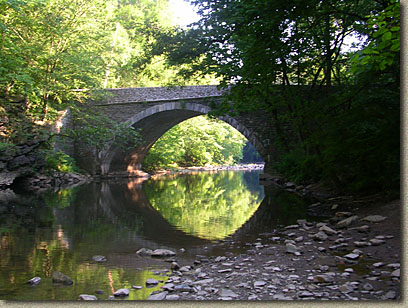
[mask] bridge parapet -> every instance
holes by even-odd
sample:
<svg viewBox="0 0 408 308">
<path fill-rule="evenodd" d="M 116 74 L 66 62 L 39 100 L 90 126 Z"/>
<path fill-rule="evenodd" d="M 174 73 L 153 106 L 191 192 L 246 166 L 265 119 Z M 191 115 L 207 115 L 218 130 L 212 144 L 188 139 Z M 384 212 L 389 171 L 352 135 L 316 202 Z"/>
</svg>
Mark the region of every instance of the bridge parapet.
<svg viewBox="0 0 408 308">
<path fill-rule="evenodd" d="M 101 100 L 92 102 L 96 105 L 115 104 L 122 104 L 144 102 L 179 101 L 185 99 L 197 99 L 211 97 L 220 97 L 226 94 L 227 90 L 218 90 L 216 85 L 206 85 L 204 86 L 186 86 L 164 87 L 127 88 L 108 89 L 104 90 L 109 94 L 104 96 Z"/>
</svg>

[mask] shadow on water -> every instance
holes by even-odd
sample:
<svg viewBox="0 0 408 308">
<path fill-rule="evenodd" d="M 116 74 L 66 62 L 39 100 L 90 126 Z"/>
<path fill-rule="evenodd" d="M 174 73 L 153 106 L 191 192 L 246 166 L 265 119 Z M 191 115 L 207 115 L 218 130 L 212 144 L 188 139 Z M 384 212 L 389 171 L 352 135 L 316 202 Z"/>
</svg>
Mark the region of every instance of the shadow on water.
<svg viewBox="0 0 408 308">
<path fill-rule="evenodd" d="M 106 182 L 95 182 L 75 188 L 37 195 L 18 195 L 11 191 L 3 191 L 0 195 L 0 226 L 1 230 L 0 253 L 0 299 L 48 300 L 53 299 L 77 299 L 80 294 L 93 294 L 99 288 L 105 293 L 98 298 L 105 299 L 117 289 L 139 285 L 143 286 L 147 278 L 155 278 L 165 281 L 164 271 L 168 270 L 170 264 L 162 260 L 138 256 L 134 253 L 142 247 L 153 249 L 168 248 L 177 251 L 179 264 L 191 264 L 196 254 L 213 255 L 221 252 L 220 241 L 231 240 L 238 242 L 257 237 L 261 232 L 273 232 L 280 225 L 291 224 L 306 216 L 306 202 L 297 196 L 272 187 L 264 188 L 258 184 L 258 172 L 224 171 L 215 173 L 202 172 L 195 174 L 173 176 L 143 182 L 139 180 L 110 183 Z M 74 279 L 74 287 L 57 287 L 51 283 L 51 274 L 57 269 Z M 128 299 L 145 299 L 155 288 L 132 290 Z M 37 275 L 44 280 L 37 286 L 27 286 L 27 281 Z M 104 255 L 108 260 L 103 263 L 92 262 L 93 255 Z M 182 254 L 179 248 L 186 248 Z"/>
</svg>

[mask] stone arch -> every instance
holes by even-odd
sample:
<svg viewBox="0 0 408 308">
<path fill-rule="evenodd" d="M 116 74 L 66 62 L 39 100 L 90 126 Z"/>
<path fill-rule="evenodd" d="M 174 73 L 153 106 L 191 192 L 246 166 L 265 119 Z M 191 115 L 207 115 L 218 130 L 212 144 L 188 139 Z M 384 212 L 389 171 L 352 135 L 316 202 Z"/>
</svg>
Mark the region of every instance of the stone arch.
<svg viewBox="0 0 408 308">
<path fill-rule="evenodd" d="M 167 102 L 158 104 L 147 108 L 133 115 L 126 120 L 130 126 L 141 129 L 141 133 L 143 140 L 143 144 L 139 147 L 127 152 L 122 152 L 111 146 L 104 154 L 105 158 L 101 168 L 102 174 L 113 173 L 122 173 L 125 168 L 128 174 L 137 173 L 145 156 L 153 144 L 168 130 L 174 126 L 190 118 L 201 115 L 208 114 L 212 109 L 208 106 L 200 103 L 178 101 L 174 102 Z M 258 139 L 258 137 L 237 120 L 229 116 L 220 116 L 219 119 L 229 124 L 245 136 L 259 152 L 261 156 L 264 152 L 262 144 Z"/>
</svg>

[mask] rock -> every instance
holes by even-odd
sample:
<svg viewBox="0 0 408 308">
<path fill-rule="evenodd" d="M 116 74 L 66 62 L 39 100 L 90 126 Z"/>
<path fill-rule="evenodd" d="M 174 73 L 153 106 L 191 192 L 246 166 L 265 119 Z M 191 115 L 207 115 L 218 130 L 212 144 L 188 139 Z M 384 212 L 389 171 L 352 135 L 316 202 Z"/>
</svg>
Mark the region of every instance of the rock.
<svg viewBox="0 0 408 308">
<path fill-rule="evenodd" d="M 132 288 L 136 290 L 142 289 L 144 287 L 142 286 L 133 285 Z"/>
<path fill-rule="evenodd" d="M 349 217 L 353 215 L 351 212 L 336 212 L 335 215 L 335 217 Z"/>
<path fill-rule="evenodd" d="M 116 297 L 124 297 L 129 296 L 129 289 L 128 289 L 122 288 L 124 289 L 118 289 L 116 292 L 115 291 L 113 295 Z"/>
<path fill-rule="evenodd" d="M 222 297 L 228 297 L 235 298 L 239 297 L 239 295 L 230 290 L 226 289 L 221 289 L 218 291 L 218 295 L 220 295 Z"/>
<path fill-rule="evenodd" d="M 288 225 L 290 226 L 286 226 L 285 229 L 295 229 L 299 228 L 299 225 Z"/>
<path fill-rule="evenodd" d="M 358 216 L 354 215 L 355 216 L 352 216 L 338 222 L 336 225 L 338 228 L 344 228 L 349 226 L 353 222 L 358 219 Z"/>
<path fill-rule="evenodd" d="M 80 300 L 97 300 L 97 297 L 93 295 L 81 294 L 79 297 Z"/>
<path fill-rule="evenodd" d="M 391 273 L 391 277 L 401 278 L 400 277 L 400 269 L 398 269 L 396 270 Z"/>
<path fill-rule="evenodd" d="M 215 262 L 219 262 L 227 260 L 226 259 L 226 257 L 224 256 L 219 256 L 215 258 Z"/>
<path fill-rule="evenodd" d="M 179 271 L 182 272 L 189 272 L 191 270 L 191 266 L 184 266 L 180 268 Z"/>
<path fill-rule="evenodd" d="M 325 274 L 327 275 L 322 274 L 324 275 L 318 275 L 314 276 L 314 282 L 325 283 L 329 282 L 333 282 L 334 280 L 333 276 L 329 275 Z"/>
<path fill-rule="evenodd" d="M 395 299 L 396 297 L 396 292 L 392 290 L 388 291 L 385 295 L 385 298 L 388 299 Z"/>
<path fill-rule="evenodd" d="M 209 278 L 201 280 L 199 280 L 192 283 L 195 285 L 199 285 L 212 284 L 214 280 L 213 278 Z"/>
<path fill-rule="evenodd" d="M 353 291 L 354 289 L 353 285 L 348 282 L 344 284 L 338 288 L 339 291 L 345 293 L 349 293 Z"/>
<path fill-rule="evenodd" d="M 297 185 L 292 182 L 288 182 L 284 184 L 284 187 L 287 188 L 295 188 L 296 186 Z"/>
<path fill-rule="evenodd" d="M 303 239 L 303 236 L 300 236 L 294 239 L 296 241 L 294 242 L 299 242 L 303 241 L 304 237 Z"/>
<path fill-rule="evenodd" d="M 174 283 L 167 283 L 161 288 L 164 290 L 169 291 L 173 291 L 175 286 Z"/>
<path fill-rule="evenodd" d="M 386 217 L 379 215 L 370 215 L 366 217 L 362 219 L 362 220 L 374 223 L 383 221 L 388 217 Z"/>
<path fill-rule="evenodd" d="M 392 269 L 396 269 L 400 268 L 400 263 L 391 263 L 386 265 L 388 266 L 386 267 L 394 268 Z"/>
<path fill-rule="evenodd" d="M 373 265 L 376 269 L 377 268 L 381 267 L 385 265 L 385 263 L 381 262 L 376 262 L 378 263 L 374 263 Z"/>
<path fill-rule="evenodd" d="M 177 262 L 172 262 L 171 265 L 171 270 L 178 270 L 180 268 Z"/>
<path fill-rule="evenodd" d="M 371 246 L 371 243 L 363 241 L 357 241 L 353 242 L 354 245 L 358 247 L 362 247 Z"/>
<path fill-rule="evenodd" d="M 338 232 L 327 226 L 323 226 L 319 228 L 319 231 L 321 231 L 329 235 L 333 235 L 338 233 Z"/>
<path fill-rule="evenodd" d="M 186 292 L 190 292 L 194 290 L 188 285 L 186 284 L 183 284 L 175 286 L 175 291 Z"/>
<path fill-rule="evenodd" d="M 98 294 L 104 294 L 104 291 L 102 290 L 96 290 L 95 293 Z"/>
<path fill-rule="evenodd" d="M 153 257 L 160 257 L 175 256 L 176 254 L 176 253 L 170 250 L 166 249 L 157 249 L 153 251 L 151 255 Z"/>
<path fill-rule="evenodd" d="M 375 290 L 374 289 L 374 288 L 370 283 L 366 283 L 363 285 L 363 289 L 369 291 Z"/>
<path fill-rule="evenodd" d="M 264 281 L 255 281 L 254 283 L 254 287 L 257 288 L 258 288 L 262 287 L 266 285 L 266 282 Z"/>
<path fill-rule="evenodd" d="M 315 240 L 319 241 L 323 241 L 327 239 L 328 237 L 328 236 L 325 232 L 321 231 L 318 232 L 318 233 L 311 235 L 311 239 L 312 238 Z"/>
<path fill-rule="evenodd" d="M 55 283 L 61 283 L 65 285 L 72 285 L 73 283 L 72 279 L 66 275 L 58 271 L 54 271 L 52 275 L 52 281 Z"/>
<path fill-rule="evenodd" d="M 286 244 L 286 252 L 289 253 L 294 253 L 298 252 L 298 247 L 297 247 L 294 245 L 290 243 Z"/>
<path fill-rule="evenodd" d="M 313 293 L 312 293 L 308 291 L 304 291 L 300 293 L 299 296 L 299 297 L 303 298 L 304 297 L 313 297 Z"/>
<path fill-rule="evenodd" d="M 27 282 L 32 285 L 36 285 L 40 283 L 41 279 L 40 277 L 34 277 Z"/>
<path fill-rule="evenodd" d="M 363 226 L 351 228 L 348 230 L 355 230 L 361 233 L 365 233 L 369 231 L 370 227 L 367 225 L 363 225 Z"/>
<path fill-rule="evenodd" d="M 157 285 L 158 283 L 159 282 L 155 279 L 154 279 L 150 278 L 152 279 L 147 279 L 145 283 L 147 284 L 145 285 Z"/>
<path fill-rule="evenodd" d="M 98 262 L 106 262 L 106 260 L 105 256 L 97 255 L 95 256 L 93 256 L 92 259 L 93 261 Z"/>
<path fill-rule="evenodd" d="M 347 268 L 343 270 L 348 273 L 353 273 L 354 271 L 354 269 L 352 268 Z"/>
<path fill-rule="evenodd" d="M 137 255 L 144 256 L 151 256 L 153 251 L 150 249 L 144 248 L 139 249 L 136 253 Z"/>
<path fill-rule="evenodd" d="M 175 295 L 176 294 L 172 295 L 167 295 L 165 298 L 165 300 L 177 300 L 181 297 L 179 295 Z"/>
<path fill-rule="evenodd" d="M 344 256 L 344 258 L 351 260 L 355 260 L 359 259 L 359 257 L 360 255 L 355 253 L 351 253 Z"/>
<path fill-rule="evenodd" d="M 385 243 L 385 241 L 383 240 L 377 239 L 373 238 L 375 239 L 371 239 L 368 241 L 372 244 L 370 245 L 377 246 Z"/>
<path fill-rule="evenodd" d="M 164 300 L 166 297 L 168 293 L 167 291 L 164 291 L 159 293 L 153 294 L 152 294 L 146 299 L 149 300 Z"/>
</svg>

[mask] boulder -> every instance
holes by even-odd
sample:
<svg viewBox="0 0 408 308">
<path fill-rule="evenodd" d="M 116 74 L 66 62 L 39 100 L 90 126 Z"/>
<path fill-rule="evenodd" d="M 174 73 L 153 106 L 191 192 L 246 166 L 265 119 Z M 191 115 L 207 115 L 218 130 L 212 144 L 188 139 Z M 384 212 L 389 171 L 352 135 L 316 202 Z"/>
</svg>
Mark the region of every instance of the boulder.
<svg viewBox="0 0 408 308">
<path fill-rule="evenodd" d="M 153 252 L 151 249 L 143 248 L 139 249 L 136 253 L 137 255 L 144 256 L 151 256 Z"/>
<path fill-rule="evenodd" d="M 176 254 L 176 253 L 170 250 L 166 249 L 157 249 L 153 251 L 151 255 L 153 257 L 162 257 L 175 256 Z"/>
<path fill-rule="evenodd" d="M 54 271 L 52 275 L 52 281 L 55 283 L 61 283 L 65 285 L 72 285 L 73 283 L 72 279 L 66 275 L 58 271 Z"/>
<path fill-rule="evenodd" d="M 116 297 L 120 297 L 129 296 L 129 289 L 125 289 L 126 288 L 122 289 L 118 289 L 113 295 Z"/>
</svg>

